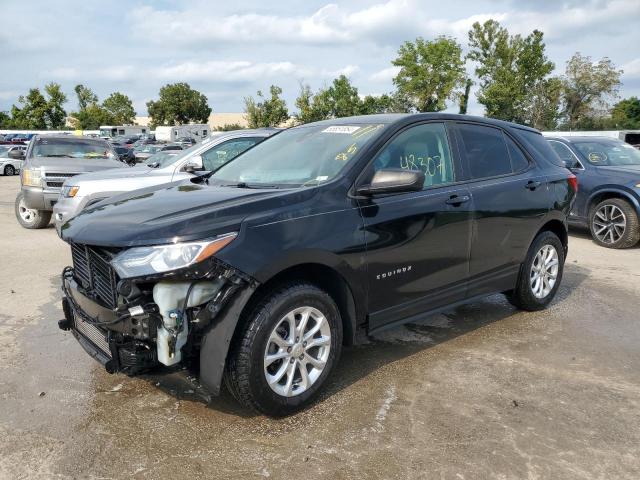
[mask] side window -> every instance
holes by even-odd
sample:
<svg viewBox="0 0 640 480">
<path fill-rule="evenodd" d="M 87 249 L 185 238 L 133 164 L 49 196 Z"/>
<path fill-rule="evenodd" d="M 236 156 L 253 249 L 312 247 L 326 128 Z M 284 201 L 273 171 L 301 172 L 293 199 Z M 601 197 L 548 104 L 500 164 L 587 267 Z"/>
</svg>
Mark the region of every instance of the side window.
<svg viewBox="0 0 640 480">
<path fill-rule="evenodd" d="M 529 162 L 524 154 L 518 145 L 507 135 L 503 133 L 507 146 L 511 162 L 513 172 L 519 172 L 525 170 L 529 166 Z"/>
<path fill-rule="evenodd" d="M 210 171 L 216 170 L 249 148 L 263 140 L 262 138 L 244 138 L 226 141 L 202 153 L 203 165 L 205 170 Z"/>
<path fill-rule="evenodd" d="M 567 146 L 560 142 L 550 140 L 549 143 L 552 148 L 565 165 L 573 165 L 577 163 L 575 158 L 573 154 Z"/>
<path fill-rule="evenodd" d="M 454 182 L 454 170 L 445 127 L 443 123 L 429 123 L 411 127 L 398 135 L 380 151 L 374 162 L 374 171 L 393 168 L 411 170 L 421 170 L 425 175 L 425 181 L 424 188 Z"/>
<path fill-rule="evenodd" d="M 507 149 L 501 130 L 491 127 L 469 124 L 458 124 L 458 129 L 466 154 L 469 171 L 471 178 L 475 179 L 491 177 L 512 173 L 511 161 Z"/>
</svg>

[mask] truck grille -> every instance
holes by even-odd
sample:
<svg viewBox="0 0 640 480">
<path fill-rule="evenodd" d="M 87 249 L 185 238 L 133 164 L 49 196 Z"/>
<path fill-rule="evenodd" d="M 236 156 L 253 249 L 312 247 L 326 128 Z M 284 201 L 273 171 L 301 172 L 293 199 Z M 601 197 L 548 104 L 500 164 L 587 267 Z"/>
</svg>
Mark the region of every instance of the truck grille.
<svg viewBox="0 0 640 480">
<path fill-rule="evenodd" d="M 106 338 L 106 332 L 96 326 L 83 321 L 76 316 L 74 322 L 76 330 L 110 358 L 111 356 L 109 345 Z"/>
<path fill-rule="evenodd" d="M 44 176 L 44 180 L 45 184 L 48 189 L 60 189 L 66 179 L 79 174 L 77 173 L 50 172 L 45 172 Z"/>
<path fill-rule="evenodd" d="M 90 246 L 77 244 L 71 244 L 75 280 L 89 293 L 93 295 L 97 300 L 105 306 L 112 309 L 117 308 L 117 293 L 116 288 L 118 279 L 116 274 L 109 262 L 110 258 L 109 253 Z"/>
</svg>

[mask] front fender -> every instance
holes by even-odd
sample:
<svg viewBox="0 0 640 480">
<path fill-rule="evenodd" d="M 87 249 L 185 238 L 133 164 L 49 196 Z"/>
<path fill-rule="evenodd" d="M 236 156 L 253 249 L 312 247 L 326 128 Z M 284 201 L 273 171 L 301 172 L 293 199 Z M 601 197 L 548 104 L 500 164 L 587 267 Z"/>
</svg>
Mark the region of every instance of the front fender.
<svg viewBox="0 0 640 480">
<path fill-rule="evenodd" d="M 628 200 L 632 205 L 636 211 L 636 212 L 640 217 L 640 203 L 635 193 L 625 188 L 618 185 L 604 185 L 599 187 L 590 194 L 586 203 L 587 207 L 586 217 L 589 213 L 590 206 L 595 198 L 596 197 L 603 194 L 613 193 L 614 194 L 619 195 Z"/>
</svg>

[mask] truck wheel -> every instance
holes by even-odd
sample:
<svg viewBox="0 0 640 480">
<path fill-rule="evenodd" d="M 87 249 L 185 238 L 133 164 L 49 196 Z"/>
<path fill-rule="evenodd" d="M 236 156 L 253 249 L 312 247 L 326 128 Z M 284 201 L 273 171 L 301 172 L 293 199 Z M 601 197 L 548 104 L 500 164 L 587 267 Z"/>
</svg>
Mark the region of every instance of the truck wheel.
<svg viewBox="0 0 640 480">
<path fill-rule="evenodd" d="M 51 217 L 51 212 L 47 211 L 28 209 L 25 204 L 24 200 L 24 196 L 21 191 L 16 198 L 15 203 L 15 214 L 18 221 L 24 228 L 31 229 L 40 229 L 48 227 Z"/>
<path fill-rule="evenodd" d="M 633 207 L 627 201 L 616 198 L 611 198 L 603 201 L 598 204 L 591 209 L 589 217 L 589 224 L 592 237 L 595 243 L 601 246 L 609 248 L 622 249 L 634 246 L 640 239 L 640 228 L 637 214 Z"/>
<path fill-rule="evenodd" d="M 8 176 L 12 176 L 15 174 L 15 170 L 13 166 L 11 165 L 6 165 L 4 169 L 4 175 Z"/>
<path fill-rule="evenodd" d="M 225 384 L 240 403 L 247 407 L 267 415 L 276 417 L 290 414 L 308 405 L 318 392 L 338 361 L 342 343 L 342 325 L 339 312 L 332 298 L 325 291 L 306 283 L 289 283 L 268 294 L 250 313 L 243 329 L 232 346 L 225 374 Z"/>
<path fill-rule="evenodd" d="M 529 311 L 543 310 L 552 300 L 556 294 L 562 279 L 565 258 L 563 245 L 557 235 L 549 231 L 543 231 L 533 241 L 526 258 L 520 269 L 516 288 L 507 294 L 508 301 L 518 308 Z"/>
</svg>

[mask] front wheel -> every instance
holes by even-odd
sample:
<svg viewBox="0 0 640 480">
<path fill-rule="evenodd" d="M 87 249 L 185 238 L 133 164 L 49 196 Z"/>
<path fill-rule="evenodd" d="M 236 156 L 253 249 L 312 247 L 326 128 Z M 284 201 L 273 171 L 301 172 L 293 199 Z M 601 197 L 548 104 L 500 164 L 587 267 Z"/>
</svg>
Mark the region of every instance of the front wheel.
<svg viewBox="0 0 640 480">
<path fill-rule="evenodd" d="M 525 261 L 521 266 L 516 288 L 507 294 L 509 301 L 518 308 L 529 311 L 535 311 L 545 309 L 555 296 L 559 287 L 562 278 L 564 265 L 564 248 L 558 236 L 549 231 L 543 231 L 535 238 L 530 248 Z"/>
<path fill-rule="evenodd" d="M 332 371 L 339 357 L 342 343 L 342 325 L 339 312 L 332 298 L 324 291 L 312 285 L 304 283 L 291 283 L 275 290 L 254 308 L 232 348 L 225 375 L 225 383 L 236 399 L 245 406 L 270 416 L 283 416 L 293 413 L 309 404 L 318 392 Z"/>
<path fill-rule="evenodd" d="M 11 165 L 6 165 L 4 169 L 4 175 L 8 176 L 12 176 L 15 175 L 16 172 L 13 166 Z"/>
<path fill-rule="evenodd" d="M 51 212 L 32 209 L 27 208 L 24 200 L 24 196 L 21 191 L 16 198 L 15 203 L 15 214 L 18 221 L 24 228 L 31 229 L 41 229 L 47 227 L 51 218 Z"/>
</svg>

